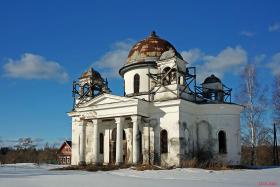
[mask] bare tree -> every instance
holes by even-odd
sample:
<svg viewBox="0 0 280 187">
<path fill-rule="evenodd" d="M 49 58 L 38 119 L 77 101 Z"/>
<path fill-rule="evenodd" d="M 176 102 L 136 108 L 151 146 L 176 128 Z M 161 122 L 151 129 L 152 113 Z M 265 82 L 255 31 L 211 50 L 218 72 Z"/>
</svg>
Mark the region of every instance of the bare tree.
<svg viewBox="0 0 280 187">
<path fill-rule="evenodd" d="M 278 148 L 277 143 L 279 146 L 280 138 L 279 134 L 280 130 L 280 74 L 276 76 L 273 83 L 273 93 L 272 97 L 273 113 L 273 117 L 276 128 L 277 133 L 275 132 L 274 146 L 274 159 L 275 163 L 278 161 L 278 157 L 276 160 L 275 157 L 279 156 L 278 155 Z M 276 154 L 275 152 L 276 150 Z"/>
<path fill-rule="evenodd" d="M 258 143 L 262 143 L 269 142 L 269 137 L 268 135 L 269 129 L 264 126 L 263 121 L 263 117 L 266 111 L 267 101 L 266 97 L 267 89 L 260 85 L 257 79 L 257 75 L 256 68 L 254 64 L 248 64 L 244 69 L 241 75 L 240 92 L 238 96 L 238 100 L 246 107 L 243 113 L 243 121 L 245 125 L 242 131 L 243 139 L 245 143 L 248 143 L 251 147 L 251 162 L 250 160 L 251 165 L 256 164 L 256 147 Z"/>
<path fill-rule="evenodd" d="M 273 110 L 274 120 L 279 127 L 280 125 L 280 75 L 279 75 L 275 77 L 273 87 L 273 92 L 272 101 L 274 112 Z"/>
<path fill-rule="evenodd" d="M 36 145 L 35 145 L 33 140 L 29 137 L 25 138 L 20 138 L 19 137 L 18 142 L 15 146 L 15 148 L 20 149 L 26 150 L 29 149 L 35 149 L 36 147 Z"/>
</svg>

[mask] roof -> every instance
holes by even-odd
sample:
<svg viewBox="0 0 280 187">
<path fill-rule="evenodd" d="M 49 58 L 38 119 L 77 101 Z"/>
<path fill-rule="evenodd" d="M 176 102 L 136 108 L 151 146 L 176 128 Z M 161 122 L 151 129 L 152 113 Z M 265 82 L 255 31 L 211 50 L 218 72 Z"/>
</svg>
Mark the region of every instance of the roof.
<svg viewBox="0 0 280 187">
<path fill-rule="evenodd" d="M 208 77 L 204 80 L 203 84 L 213 83 L 217 83 L 217 82 L 221 83 L 221 80 L 213 74 L 212 75 Z"/>
<path fill-rule="evenodd" d="M 161 38 L 153 31 L 148 37 L 136 43 L 131 49 L 128 55 L 127 61 L 126 65 L 134 63 L 139 63 L 149 61 L 154 61 L 158 60 L 163 53 L 171 49 L 175 52 L 175 55 L 180 58 L 183 59 L 182 57 L 171 43 Z"/>
<path fill-rule="evenodd" d="M 60 152 L 65 145 L 69 145 L 70 148 L 72 148 L 72 141 L 69 141 L 67 140 L 63 142 L 58 151 L 58 154 Z"/>
<path fill-rule="evenodd" d="M 64 141 L 71 147 L 72 147 L 72 141 L 66 141 L 68 140 Z"/>
<path fill-rule="evenodd" d="M 100 73 L 96 71 L 91 67 L 81 75 L 80 79 L 87 78 L 92 78 L 92 77 L 96 78 L 100 78 L 101 77 Z"/>
</svg>

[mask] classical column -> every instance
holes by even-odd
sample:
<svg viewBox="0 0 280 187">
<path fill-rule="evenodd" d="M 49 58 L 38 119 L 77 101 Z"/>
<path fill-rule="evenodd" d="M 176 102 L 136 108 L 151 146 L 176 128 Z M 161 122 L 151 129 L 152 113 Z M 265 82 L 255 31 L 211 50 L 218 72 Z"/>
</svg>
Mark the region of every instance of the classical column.
<svg viewBox="0 0 280 187">
<path fill-rule="evenodd" d="M 86 121 L 82 120 L 81 121 L 79 124 L 79 164 L 81 165 L 85 164 L 85 131 Z"/>
<path fill-rule="evenodd" d="M 132 116 L 131 119 L 132 119 L 133 127 L 133 164 L 137 164 L 139 162 L 139 158 L 140 152 L 139 153 L 140 146 L 139 148 L 140 143 L 139 141 L 140 139 L 139 134 L 140 136 L 139 130 L 139 126 L 141 122 L 141 118 L 138 116 Z"/>
<path fill-rule="evenodd" d="M 104 138 L 104 164 L 108 165 L 110 162 L 110 129 L 106 129 L 105 131 Z"/>
<path fill-rule="evenodd" d="M 92 120 L 93 124 L 93 140 L 92 144 L 93 158 L 92 160 L 93 164 L 98 164 L 99 162 L 99 131 L 98 127 L 100 124 L 100 120 L 98 119 L 94 119 Z"/>
<path fill-rule="evenodd" d="M 116 146 L 116 164 L 118 165 L 122 163 L 123 161 L 123 128 L 124 118 L 122 117 L 119 117 L 115 118 L 115 120 L 117 125 L 117 129 Z"/>
</svg>

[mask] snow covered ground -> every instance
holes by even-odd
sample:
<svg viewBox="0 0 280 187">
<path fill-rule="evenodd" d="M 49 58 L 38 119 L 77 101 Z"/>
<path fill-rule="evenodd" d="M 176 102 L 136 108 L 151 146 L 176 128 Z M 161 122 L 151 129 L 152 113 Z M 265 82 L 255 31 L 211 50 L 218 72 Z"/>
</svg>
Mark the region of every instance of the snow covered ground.
<svg viewBox="0 0 280 187">
<path fill-rule="evenodd" d="M 0 187 L 104 187 L 153 187 L 177 187 L 185 186 L 204 187 L 208 186 L 212 187 L 223 186 L 280 186 L 280 168 L 276 168 L 253 170 L 236 170 L 216 171 L 212 171 L 200 169 L 181 169 L 152 171 L 137 171 L 130 169 L 125 169 L 113 171 L 101 172 L 69 171 L 50 171 L 49 169 L 60 167 L 56 165 L 42 165 L 38 166 L 33 164 L 11 164 L 9 165 L 0 166 Z"/>
</svg>

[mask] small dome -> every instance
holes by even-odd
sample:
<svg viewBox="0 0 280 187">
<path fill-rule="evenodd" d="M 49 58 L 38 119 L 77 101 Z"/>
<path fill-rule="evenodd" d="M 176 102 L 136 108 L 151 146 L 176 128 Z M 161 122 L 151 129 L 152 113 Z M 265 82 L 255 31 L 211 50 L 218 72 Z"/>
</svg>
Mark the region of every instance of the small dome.
<svg viewBox="0 0 280 187">
<path fill-rule="evenodd" d="M 182 59 L 182 56 L 177 52 L 175 48 L 172 44 L 156 35 L 157 34 L 153 31 L 147 38 L 138 42 L 133 46 L 128 55 L 127 62 L 126 64 L 137 63 L 150 61 L 154 61 L 158 60 L 163 53 L 171 49 L 175 51 L 176 56 Z"/>
<path fill-rule="evenodd" d="M 204 80 L 203 84 L 212 83 L 218 83 L 216 82 L 221 83 L 221 80 L 213 74 L 212 75 L 208 77 Z"/>
</svg>

